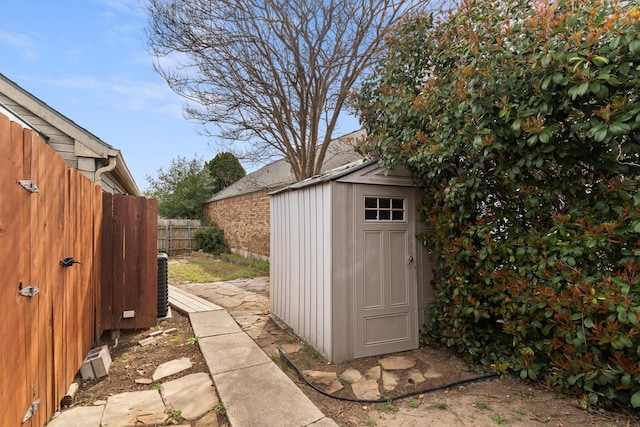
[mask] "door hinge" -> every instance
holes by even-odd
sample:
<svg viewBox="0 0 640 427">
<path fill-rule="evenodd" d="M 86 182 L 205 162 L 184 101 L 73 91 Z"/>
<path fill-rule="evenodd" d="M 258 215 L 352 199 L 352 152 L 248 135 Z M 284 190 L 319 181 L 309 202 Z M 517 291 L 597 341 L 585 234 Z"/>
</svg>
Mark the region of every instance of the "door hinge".
<svg viewBox="0 0 640 427">
<path fill-rule="evenodd" d="M 23 187 L 29 191 L 29 192 L 34 193 L 38 192 L 39 190 L 36 183 L 32 180 L 19 180 L 18 183 Z"/>
<path fill-rule="evenodd" d="M 20 284 L 19 289 L 19 294 L 26 297 L 32 297 L 38 294 L 39 292 L 39 288 L 32 285 L 25 287 L 27 288 L 22 288 L 22 284 Z"/>
<path fill-rule="evenodd" d="M 31 404 L 24 417 L 22 421 L 23 424 L 31 418 L 35 413 L 36 412 L 41 401 L 41 399 L 39 398 Z"/>
</svg>

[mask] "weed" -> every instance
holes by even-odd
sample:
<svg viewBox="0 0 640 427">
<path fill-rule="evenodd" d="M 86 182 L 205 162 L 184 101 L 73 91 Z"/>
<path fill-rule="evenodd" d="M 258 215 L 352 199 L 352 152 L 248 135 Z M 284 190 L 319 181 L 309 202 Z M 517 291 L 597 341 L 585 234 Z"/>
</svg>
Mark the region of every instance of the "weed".
<svg viewBox="0 0 640 427">
<path fill-rule="evenodd" d="M 477 401 L 472 405 L 475 407 L 482 410 L 489 410 L 491 409 L 490 406 L 485 403 L 481 401 Z"/>
<path fill-rule="evenodd" d="M 271 360 L 278 365 L 283 372 L 287 372 L 289 367 L 286 361 L 282 358 L 276 355 L 277 354 L 272 354 L 271 356 Z"/>
<path fill-rule="evenodd" d="M 221 402 L 214 406 L 213 410 L 216 414 L 224 416 L 225 414 L 226 416 L 226 407 L 223 402 Z"/>
<path fill-rule="evenodd" d="M 420 401 L 416 399 L 410 400 L 409 407 L 413 409 L 417 409 L 420 405 Z"/>
<path fill-rule="evenodd" d="M 155 384 L 152 388 L 154 389 L 152 390 L 156 390 L 158 391 L 162 390 L 162 385 L 159 383 Z"/>
<path fill-rule="evenodd" d="M 347 385 L 351 384 L 351 381 L 350 381 L 342 376 L 343 375 L 337 375 L 337 380 L 343 385 Z"/>
<path fill-rule="evenodd" d="M 494 421 L 500 426 L 506 426 L 508 420 L 497 413 L 494 413 L 490 418 Z"/>
<path fill-rule="evenodd" d="M 188 345 L 192 345 L 196 344 L 199 340 L 199 337 L 195 336 L 197 337 L 193 337 L 187 338 L 186 343 Z"/>
<path fill-rule="evenodd" d="M 399 408 L 390 400 L 386 400 L 388 401 L 384 404 L 380 404 L 375 406 L 375 409 L 380 412 L 389 413 L 394 413 L 398 412 Z"/>
<path fill-rule="evenodd" d="M 448 406 L 444 403 L 437 403 L 429 406 L 427 409 L 435 409 L 444 410 L 448 409 Z"/>
<path fill-rule="evenodd" d="M 176 337 L 169 339 L 169 342 L 174 344 L 180 341 L 180 338 Z"/>
<path fill-rule="evenodd" d="M 171 409 L 168 412 L 169 417 L 171 420 L 178 421 L 182 418 L 181 410 Z"/>
<path fill-rule="evenodd" d="M 371 427 L 372 427 L 376 426 L 376 422 L 373 419 L 369 418 L 365 421 L 366 426 Z"/>
</svg>

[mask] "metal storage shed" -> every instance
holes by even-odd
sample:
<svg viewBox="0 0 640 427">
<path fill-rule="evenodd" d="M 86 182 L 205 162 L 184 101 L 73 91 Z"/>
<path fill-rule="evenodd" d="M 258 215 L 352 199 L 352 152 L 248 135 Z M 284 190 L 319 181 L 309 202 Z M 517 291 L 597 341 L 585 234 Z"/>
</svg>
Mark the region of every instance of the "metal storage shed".
<svg viewBox="0 0 640 427">
<path fill-rule="evenodd" d="M 416 214 L 420 193 L 403 167 L 386 173 L 375 161 L 358 161 L 298 183 L 271 194 L 271 313 L 292 328 L 295 333 L 318 351 L 329 361 L 337 363 L 351 359 L 414 349 L 419 346 L 419 330 L 426 318 L 429 305 L 433 298 L 433 258 L 417 236 L 426 232 L 426 226 L 418 222 Z"/>
</svg>

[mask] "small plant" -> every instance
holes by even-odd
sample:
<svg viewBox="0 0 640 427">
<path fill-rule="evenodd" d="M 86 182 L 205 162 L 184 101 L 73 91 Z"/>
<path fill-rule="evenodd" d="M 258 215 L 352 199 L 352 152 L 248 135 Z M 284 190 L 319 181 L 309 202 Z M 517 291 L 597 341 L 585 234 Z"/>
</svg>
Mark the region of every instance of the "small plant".
<svg viewBox="0 0 640 427">
<path fill-rule="evenodd" d="M 371 427 L 372 427 L 376 426 L 376 422 L 373 419 L 369 418 L 365 421 L 366 426 Z"/>
<path fill-rule="evenodd" d="M 337 375 L 337 380 L 343 385 L 350 385 L 351 383 L 351 381 L 350 381 L 342 376 L 343 375 Z"/>
<path fill-rule="evenodd" d="M 420 405 L 420 401 L 416 399 L 410 400 L 409 407 L 413 409 L 417 409 Z"/>
<path fill-rule="evenodd" d="M 181 410 L 171 409 L 168 412 L 169 418 L 174 421 L 179 421 L 182 417 Z"/>
<path fill-rule="evenodd" d="M 489 417 L 494 421 L 500 426 L 506 426 L 507 424 L 507 419 L 501 416 L 500 414 L 496 413 Z"/>
<path fill-rule="evenodd" d="M 485 403 L 481 401 L 477 401 L 472 405 L 475 407 L 482 410 L 489 410 L 491 409 L 490 406 Z"/>
<path fill-rule="evenodd" d="M 199 337 L 195 336 L 197 337 L 193 337 L 187 338 L 186 343 L 188 345 L 192 345 L 196 344 L 199 340 Z"/>
<path fill-rule="evenodd" d="M 162 385 L 159 383 L 155 384 L 152 388 L 153 388 L 153 390 L 161 391 L 162 389 Z"/>
<path fill-rule="evenodd" d="M 395 405 L 393 401 L 389 400 L 384 404 L 380 404 L 375 406 L 375 409 L 380 412 L 389 413 L 394 413 L 398 412 L 399 408 Z"/>
<path fill-rule="evenodd" d="M 226 415 L 226 407 L 223 402 L 221 402 L 214 406 L 213 411 L 217 414 L 222 416 Z"/>
<path fill-rule="evenodd" d="M 448 406 L 444 403 L 437 403 L 429 406 L 427 409 L 433 409 L 444 410 L 448 409 Z"/>
</svg>

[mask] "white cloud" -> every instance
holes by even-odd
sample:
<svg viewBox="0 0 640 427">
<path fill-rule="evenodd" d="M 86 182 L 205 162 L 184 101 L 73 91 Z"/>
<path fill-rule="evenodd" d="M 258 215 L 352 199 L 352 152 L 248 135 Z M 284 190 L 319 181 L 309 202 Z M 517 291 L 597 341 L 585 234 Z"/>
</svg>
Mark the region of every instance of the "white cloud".
<svg viewBox="0 0 640 427">
<path fill-rule="evenodd" d="M 15 49 L 19 51 L 28 59 L 35 59 L 37 55 L 37 50 L 35 44 L 29 35 L 16 33 L 12 33 L 0 30 L 0 43 L 11 48 Z"/>
</svg>

